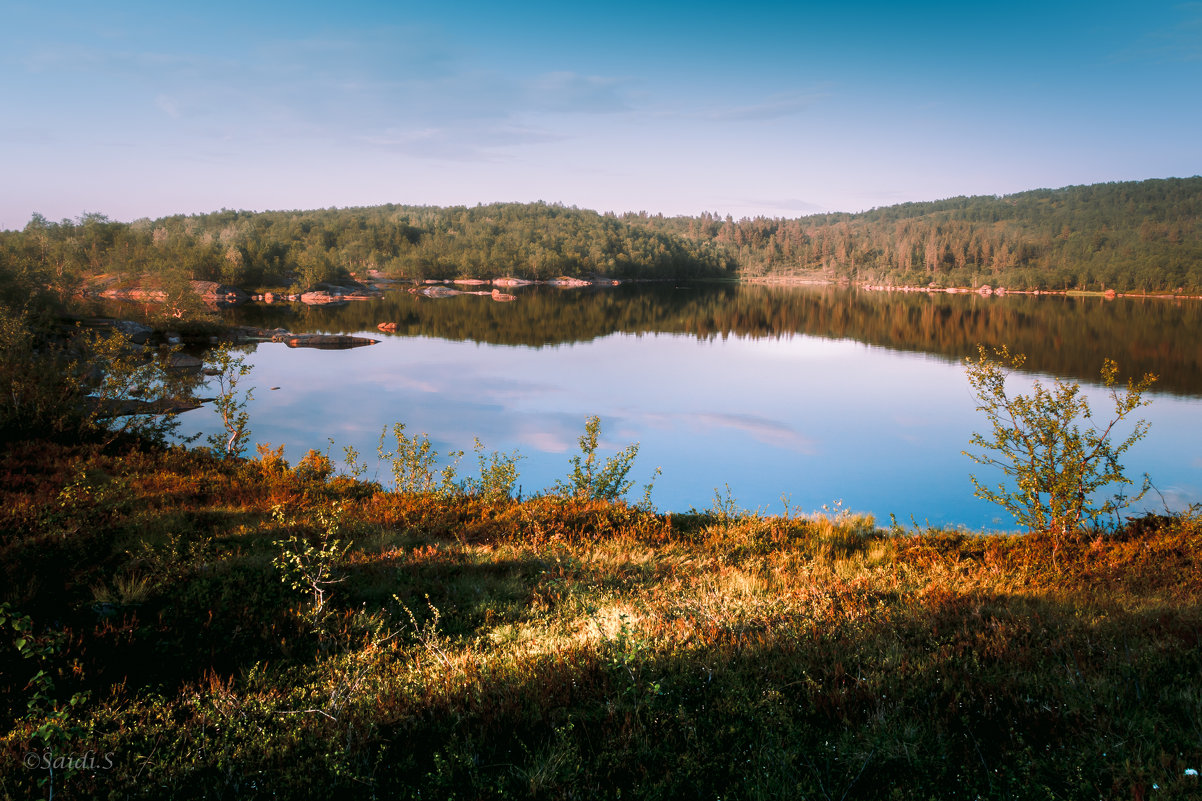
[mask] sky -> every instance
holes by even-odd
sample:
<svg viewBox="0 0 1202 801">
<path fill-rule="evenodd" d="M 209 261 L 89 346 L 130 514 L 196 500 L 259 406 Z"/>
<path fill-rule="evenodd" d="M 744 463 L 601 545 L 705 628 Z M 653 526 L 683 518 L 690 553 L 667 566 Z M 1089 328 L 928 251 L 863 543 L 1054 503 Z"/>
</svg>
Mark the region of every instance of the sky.
<svg viewBox="0 0 1202 801">
<path fill-rule="evenodd" d="M 626 2 L 260 2 L 0 2 L 0 229 L 21 229 L 36 212 L 54 221 L 97 212 L 119 220 L 234 209 L 298 209 L 397 204 L 451 205 L 540 200 L 602 211 L 789 217 L 967 195 L 998 195 L 1043 187 L 1202 174 L 1202 2 L 1024 2 Z"/>
</svg>

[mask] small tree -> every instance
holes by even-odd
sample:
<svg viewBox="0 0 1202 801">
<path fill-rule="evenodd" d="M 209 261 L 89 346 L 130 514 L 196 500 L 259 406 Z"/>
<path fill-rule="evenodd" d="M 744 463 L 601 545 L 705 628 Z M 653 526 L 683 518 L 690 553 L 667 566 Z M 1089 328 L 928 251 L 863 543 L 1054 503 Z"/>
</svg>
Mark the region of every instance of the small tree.
<svg viewBox="0 0 1202 801">
<path fill-rule="evenodd" d="M 1152 402 L 1142 397 L 1157 377 L 1149 373 L 1137 382 L 1129 380 L 1123 392 L 1116 387 L 1117 365 L 1107 358 L 1101 370 L 1101 379 L 1114 404 L 1114 412 L 1102 428 L 1091 425 L 1082 432 L 1077 419 L 1092 419 L 1091 409 L 1078 384 L 1057 380 L 1051 390 L 1035 380 L 1031 394 L 1010 396 L 1004 387 L 1008 374 L 1023 365 L 1025 356 L 1010 354 L 1004 346 L 990 355 L 979 345 L 978 357 L 965 359 L 967 376 L 979 406 L 991 424 L 990 436 L 974 433 L 970 443 L 984 450 L 979 453 L 963 452 L 977 463 L 1000 468 L 1007 479 L 992 489 L 971 476 L 976 496 L 1001 505 L 1031 531 L 1049 533 L 1057 540 L 1115 514 L 1141 499 L 1151 486 L 1146 475 L 1141 490 L 1131 498 L 1119 493 L 1101 502 L 1093 496 L 1097 490 L 1114 483 L 1131 485 L 1119 458 L 1147 434 L 1149 423 L 1137 420 L 1131 434 L 1117 445 L 1110 439 L 1117 424 L 1137 409 Z"/>
<path fill-rule="evenodd" d="M 601 464 L 597 454 L 600 426 L 600 417 L 591 415 L 586 421 L 585 433 L 579 438 L 580 453 L 571 457 L 570 462 L 572 468 L 567 481 L 556 481 L 555 492 L 561 496 L 613 501 L 622 497 L 633 485 L 635 481 L 626 479 L 637 456 L 639 447 L 637 443 L 631 444 Z"/>
<path fill-rule="evenodd" d="M 228 457 L 242 457 L 250 437 L 249 426 L 249 415 L 245 409 L 253 397 L 253 387 L 239 395 L 238 384 L 251 370 L 243 355 L 234 355 L 228 346 L 224 345 L 213 350 L 209 356 L 210 370 L 217 380 L 218 395 L 214 400 L 214 405 L 222 420 L 224 433 L 210 435 L 209 442 L 215 451 Z"/>
</svg>

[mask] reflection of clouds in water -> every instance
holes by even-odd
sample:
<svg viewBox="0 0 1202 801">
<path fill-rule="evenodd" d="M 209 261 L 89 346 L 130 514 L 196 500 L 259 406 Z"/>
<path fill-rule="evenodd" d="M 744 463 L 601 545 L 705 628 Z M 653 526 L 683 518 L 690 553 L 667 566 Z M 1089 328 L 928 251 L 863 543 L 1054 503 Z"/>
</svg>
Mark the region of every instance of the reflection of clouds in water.
<svg viewBox="0 0 1202 801">
<path fill-rule="evenodd" d="M 529 446 L 540 452 L 561 454 L 577 450 L 579 439 L 585 428 L 585 419 L 573 413 L 553 412 L 550 413 L 524 414 L 518 418 L 517 428 L 511 433 L 521 442 L 523 447 Z M 609 448 L 604 438 L 599 444 L 602 451 Z M 602 434 L 605 434 L 606 420 L 602 418 Z"/>
<path fill-rule="evenodd" d="M 1202 496 L 1202 492 L 1196 487 L 1177 485 L 1172 485 L 1165 488 L 1156 487 L 1148 493 L 1131 511 L 1135 512 L 1139 510 L 1156 513 L 1163 513 L 1166 508 L 1171 512 L 1180 512 L 1197 503 Z"/>
<path fill-rule="evenodd" d="M 758 442 L 801 453 L 811 454 L 815 452 L 815 441 L 801 434 L 791 427 L 775 421 L 751 415 L 711 414 L 693 415 L 704 423 L 736 429 L 745 433 Z"/>
<path fill-rule="evenodd" d="M 697 429 L 726 428 L 741 432 L 758 442 L 798 453 L 813 454 L 817 449 L 817 442 L 789 426 L 778 421 L 755 415 L 712 413 L 685 413 L 677 415 L 651 414 L 641 416 L 646 424 L 668 427 L 683 425 Z"/>
<path fill-rule="evenodd" d="M 622 335 L 585 344 L 534 350 L 427 339 L 395 339 L 370 348 L 336 352 L 289 350 L 279 345 L 264 345 L 246 386 L 258 386 L 250 412 L 254 441 L 288 445 L 287 458 L 295 464 L 310 446 L 327 451 L 341 465 L 343 445 L 353 445 L 369 465 L 368 477 L 389 477 L 390 468 L 375 457 L 381 428 L 400 421 L 409 435 L 427 433 L 443 464 L 449 451 L 465 450 L 459 472 L 474 474 L 473 436 L 489 451 L 521 452 L 519 482 L 528 494 L 563 478 L 591 413 L 602 418 L 600 454 L 604 459 L 634 441 L 642 444 L 636 474 L 648 477 L 652 465 L 663 465 L 663 476 L 656 484 L 656 502 L 672 510 L 707 504 L 713 488 L 729 483 L 742 505 L 756 509 L 790 492 L 800 508 L 814 508 L 839 496 L 883 519 L 892 511 L 901 519 L 977 522 L 972 525 L 1013 529 L 1015 524 L 995 507 L 973 499 L 967 480 L 970 463 L 960 454 L 977 424 L 959 367 L 844 343 L 811 342 L 801 337 L 779 341 L 718 340 L 699 347 L 692 339 L 665 335 L 639 338 Z M 1198 497 L 1197 401 L 1174 404 L 1159 398 L 1149 414 L 1157 415 L 1156 431 L 1188 432 L 1163 449 L 1177 473 L 1165 476 L 1164 502 L 1153 492 L 1131 511 L 1182 509 Z M 822 359 L 841 358 L 840 368 L 801 380 L 799 371 L 782 368 L 784 358 Z M 220 422 L 212 409 L 183 416 L 183 425 L 218 432 Z"/>
<path fill-rule="evenodd" d="M 551 453 L 566 453 L 571 445 L 570 441 L 565 439 L 557 432 L 537 430 L 530 431 L 528 430 L 521 435 L 522 443 L 528 443 L 534 450 Z"/>
<path fill-rule="evenodd" d="M 353 382 L 359 384 L 372 384 L 391 391 L 402 390 L 484 398 L 499 402 L 533 397 L 562 391 L 562 388 L 549 383 L 525 380 L 496 374 L 486 365 L 458 362 L 453 364 L 441 363 L 422 363 L 406 365 L 402 369 L 383 367 L 354 377 Z"/>
</svg>

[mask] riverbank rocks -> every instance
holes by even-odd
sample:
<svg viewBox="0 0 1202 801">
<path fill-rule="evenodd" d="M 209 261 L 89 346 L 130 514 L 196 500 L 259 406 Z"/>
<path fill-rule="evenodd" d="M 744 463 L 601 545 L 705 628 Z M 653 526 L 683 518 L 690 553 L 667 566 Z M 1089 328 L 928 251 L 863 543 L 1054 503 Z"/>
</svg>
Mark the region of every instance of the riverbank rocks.
<svg viewBox="0 0 1202 801">
<path fill-rule="evenodd" d="M 112 321 L 112 328 L 124 334 L 132 343 L 140 345 L 145 344 L 149 339 L 153 333 L 153 328 L 133 321 L 123 320 Z"/>
<path fill-rule="evenodd" d="M 339 350 L 377 344 L 378 340 L 362 337 L 343 335 L 301 334 L 292 336 L 284 340 L 285 344 L 291 348 L 311 348 L 333 350 Z"/>
<path fill-rule="evenodd" d="M 199 370 L 203 368 L 204 364 L 200 358 L 188 354 L 180 353 L 176 353 L 171 356 L 168 367 L 172 369 L 183 370 Z"/>
<path fill-rule="evenodd" d="M 395 332 L 399 325 L 395 322 L 382 322 L 377 325 L 378 330 L 385 332 Z"/>
<path fill-rule="evenodd" d="M 324 306 L 343 305 L 349 302 L 341 296 L 322 290 L 301 293 L 299 297 L 300 302 L 309 305 L 319 305 Z"/>
<path fill-rule="evenodd" d="M 419 294 L 432 298 L 443 298 L 456 296 L 463 293 L 459 290 L 440 285 L 434 285 L 421 290 Z"/>
<path fill-rule="evenodd" d="M 250 326 L 236 326 L 227 330 L 225 338 L 235 343 L 275 341 L 279 342 L 292 335 L 287 329 L 279 328 L 267 329 Z"/>
<path fill-rule="evenodd" d="M 143 415 L 152 414 L 156 415 L 177 414 L 200 408 L 203 403 L 211 399 L 190 398 L 149 401 L 133 399 L 116 399 L 90 397 L 83 399 L 91 411 L 101 418 L 108 418 L 132 415 Z"/>
<path fill-rule="evenodd" d="M 220 305 L 236 305 L 247 302 L 250 298 L 248 294 L 236 286 L 221 284 L 210 281 L 189 281 L 192 291 L 206 301 L 214 302 Z"/>
<path fill-rule="evenodd" d="M 502 302 L 509 302 L 514 301 L 517 299 L 515 295 L 511 294 L 503 293 L 498 289 L 494 288 L 490 294 L 491 298 L 495 301 Z"/>
</svg>

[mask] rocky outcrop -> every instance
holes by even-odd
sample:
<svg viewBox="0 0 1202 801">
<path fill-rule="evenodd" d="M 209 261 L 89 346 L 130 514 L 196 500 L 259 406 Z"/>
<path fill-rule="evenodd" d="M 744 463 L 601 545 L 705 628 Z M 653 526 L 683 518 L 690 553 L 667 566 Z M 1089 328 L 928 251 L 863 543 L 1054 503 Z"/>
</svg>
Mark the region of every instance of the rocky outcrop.
<svg viewBox="0 0 1202 801">
<path fill-rule="evenodd" d="M 117 320 L 111 322 L 111 327 L 125 335 L 132 343 L 141 345 L 146 343 L 153 334 L 153 329 L 143 324 L 132 321 L 124 320 Z"/>
<path fill-rule="evenodd" d="M 205 363 L 199 358 L 189 354 L 179 353 L 175 353 L 170 358 L 168 368 L 182 370 L 201 370 Z"/>
<path fill-rule="evenodd" d="M 290 332 L 282 328 L 266 329 L 250 326 L 235 326 L 227 330 L 224 338 L 235 343 L 282 341 L 286 338 L 292 336 Z"/>
<path fill-rule="evenodd" d="M 299 297 L 300 302 L 309 305 L 319 305 L 324 306 L 343 305 L 350 302 L 341 296 L 322 290 L 317 291 L 311 291 L 302 293 Z"/>
<path fill-rule="evenodd" d="M 190 285 L 194 293 L 207 301 L 215 302 L 219 304 L 239 304 L 248 301 L 250 296 L 236 286 L 221 284 L 209 281 L 191 281 Z"/>
<path fill-rule="evenodd" d="M 362 337 L 343 335 L 303 334 L 289 337 L 283 340 L 289 348 L 309 348 L 339 350 L 377 344 L 378 340 Z"/>
<path fill-rule="evenodd" d="M 90 397 L 85 399 L 91 411 L 101 418 L 107 418 L 131 415 L 155 415 L 176 414 L 200 408 L 207 399 L 186 398 L 182 399 L 162 399 L 154 401 L 131 399 L 105 399 Z"/>
<path fill-rule="evenodd" d="M 358 284 L 349 287 L 332 284 L 321 284 L 316 287 L 299 295 L 300 301 L 308 305 L 340 305 L 349 301 L 368 300 L 382 296 L 382 291 Z"/>
<path fill-rule="evenodd" d="M 591 286 L 593 282 L 586 280 L 565 276 L 560 277 L 546 282 L 549 286 L 555 286 L 563 288 L 573 288 Z"/>
<path fill-rule="evenodd" d="M 462 291 L 439 285 L 434 285 L 421 290 L 419 294 L 433 298 L 443 298 L 456 296 L 462 294 Z"/>
</svg>

